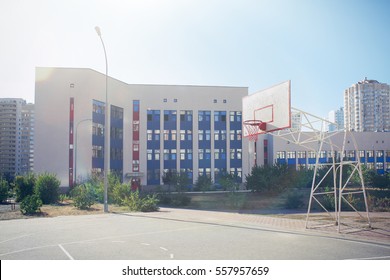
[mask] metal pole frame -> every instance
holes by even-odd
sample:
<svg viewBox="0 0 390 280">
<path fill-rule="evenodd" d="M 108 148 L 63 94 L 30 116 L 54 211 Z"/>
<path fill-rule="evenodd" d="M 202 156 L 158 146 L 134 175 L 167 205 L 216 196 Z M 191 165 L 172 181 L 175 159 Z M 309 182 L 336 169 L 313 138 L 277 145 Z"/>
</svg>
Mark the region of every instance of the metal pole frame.
<svg viewBox="0 0 390 280">
<path fill-rule="evenodd" d="M 105 58 L 106 69 L 105 78 L 105 113 L 104 146 L 104 212 L 109 212 L 108 207 L 108 177 L 110 169 L 110 115 L 108 93 L 108 63 L 106 49 L 101 34 L 99 27 L 94 27 L 101 41 L 103 47 Z"/>
<path fill-rule="evenodd" d="M 337 124 L 298 109 L 292 108 L 296 113 L 302 114 L 302 119 L 298 128 L 292 129 L 286 129 L 269 133 L 275 136 L 279 137 L 316 153 L 316 162 L 314 167 L 314 171 L 311 190 L 306 219 L 305 227 L 308 228 L 309 217 L 311 213 L 312 204 L 313 200 L 319 204 L 335 222 L 338 232 L 340 233 L 340 226 L 342 201 L 344 201 L 356 212 L 363 217 L 355 207 L 343 197 L 346 195 L 363 193 L 367 219 L 369 227 L 371 226 L 363 175 L 362 174 L 361 164 L 356 141 L 352 133 L 345 130 L 337 130 L 333 132 L 326 132 L 326 126 L 330 124 L 337 126 Z M 335 212 L 333 217 L 328 210 L 315 196 L 328 195 L 333 193 L 334 197 Z M 346 187 L 356 170 L 358 172 L 362 190 L 350 192 L 345 191 Z M 333 171 L 333 190 L 327 192 L 317 191 L 324 179 Z M 325 143 L 330 147 L 332 154 L 332 163 L 320 163 L 320 154 Z M 346 141 L 351 138 L 354 146 L 355 154 L 355 161 L 344 160 L 346 149 Z M 344 165 L 350 165 L 354 167 L 353 171 L 347 180 L 343 183 L 343 169 Z M 321 166 L 332 166 L 322 178 L 318 178 L 318 184 L 316 182 L 318 171 Z M 343 132 L 343 141 L 341 146 L 332 141 L 332 137 Z M 339 162 L 336 156 L 336 151 L 341 151 Z M 312 147 L 316 144 L 318 149 Z"/>
</svg>

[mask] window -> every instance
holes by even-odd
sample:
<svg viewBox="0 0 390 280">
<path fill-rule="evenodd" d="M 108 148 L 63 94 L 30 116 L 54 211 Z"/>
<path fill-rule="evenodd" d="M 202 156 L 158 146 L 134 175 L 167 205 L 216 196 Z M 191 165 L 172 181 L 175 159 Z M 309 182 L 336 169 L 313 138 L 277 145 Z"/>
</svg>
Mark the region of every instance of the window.
<svg viewBox="0 0 390 280">
<path fill-rule="evenodd" d="M 169 160 L 169 150 L 168 149 L 164 149 L 164 160 Z"/>
<path fill-rule="evenodd" d="M 384 163 L 382 162 L 376 162 L 376 168 L 377 170 L 381 170 L 384 169 Z"/>
<path fill-rule="evenodd" d="M 177 130 L 172 130 L 171 133 L 171 140 L 176 141 L 177 136 L 176 131 Z"/>
<path fill-rule="evenodd" d="M 102 146 L 94 145 L 93 146 L 93 158 L 103 158 L 103 148 Z"/>
<path fill-rule="evenodd" d="M 287 158 L 291 159 L 295 159 L 296 158 L 295 151 L 288 151 L 287 154 Z"/>
<path fill-rule="evenodd" d="M 147 130 L 147 140 L 150 141 L 154 138 L 152 138 L 153 134 L 152 136 L 152 130 Z"/>
<path fill-rule="evenodd" d="M 230 122 L 234 122 L 235 120 L 235 112 L 234 111 L 230 111 Z"/>
<path fill-rule="evenodd" d="M 98 136 L 104 136 L 104 126 L 103 124 L 95 123 L 94 121 L 92 128 L 92 134 Z"/>
<path fill-rule="evenodd" d="M 133 111 L 135 112 L 139 112 L 140 101 L 138 100 L 133 100 Z"/>
<path fill-rule="evenodd" d="M 316 152 L 312 151 L 309 151 L 308 153 L 308 157 L 311 158 L 316 158 Z"/>
<path fill-rule="evenodd" d="M 203 132 L 204 134 L 203 130 L 199 130 L 198 133 L 198 140 L 200 141 L 204 140 Z"/>
<path fill-rule="evenodd" d="M 242 159 L 242 149 L 237 149 L 237 159 Z"/>
<path fill-rule="evenodd" d="M 376 153 L 376 158 L 380 158 L 383 157 L 384 153 L 382 150 L 377 150 Z"/>
<path fill-rule="evenodd" d="M 111 148 L 110 155 L 111 160 L 122 160 L 123 158 L 123 150 L 120 148 Z"/>
<path fill-rule="evenodd" d="M 211 140 L 211 131 L 210 130 L 206 130 L 206 134 L 205 138 L 207 138 L 204 140 L 209 141 Z"/>
<path fill-rule="evenodd" d="M 220 134 L 219 130 L 215 130 L 214 133 L 214 140 L 217 141 L 219 140 L 219 132 Z"/>
<path fill-rule="evenodd" d="M 285 152 L 283 151 L 278 151 L 277 154 L 277 159 L 285 159 L 286 157 Z"/>
<path fill-rule="evenodd" d="M 347 157 L 348 159 L 352 159 L 355 158 L 355 151 L 353 150 L 348 150 L 347 153 Z"/>
<path fill-rule="evenodd" d="M 211 159 L 211 150 L 210 149 L 206 149 L 205 152 L 205 157 L 207 160 Z"/>
<path fill-rule="evenodd" d="M 235 149 L 230 149 L 230 159 L 235 159 L 236 155 L 236 153 Z"/>
<path fill-rule="evenodd" d="M 219 159 L 219 155 L 220 151 L 219 149 L 215 149 L 214 152 L 214 157 L 216 160 Z"/>
<path fill-rule="evenodd" d="M 105 114 L 105 105 L 104 103 L 99 101 L 93 100 L 93 113 L 101 114 Z"/>
<path fill-rule="evenodd" d="M 298 151 L 297 154 L 297 158 L 306 158 L 306 152 L 304 151 Z"/>
<path fill-rule="evenodd" d="M 199 149 L 198 152 L 198 156 L 199 160 L 203 160 L 204 158 L 204 150 L 203 149 Z"/>
<path fill-rule="evenodd" d="M 226 130 L 221 130 L 221 133 L 220 137 L 221 135 L 220 140 L 224 141 L 225 139 L 226 141 Z"/>
<path fill-rule="evenodd" d="M 116 119 L 123 119 L 123 108 L 118 107 L 113 105 L 111 105 L 111 118 Z"/>
<path fill-rule="evenodd" d="M 111 133 L 110 137 L 114 139 L 122 139 L 123 137 L 123 129 L 121 128 L 115 127 L 111 127 Z"/>
</svg>

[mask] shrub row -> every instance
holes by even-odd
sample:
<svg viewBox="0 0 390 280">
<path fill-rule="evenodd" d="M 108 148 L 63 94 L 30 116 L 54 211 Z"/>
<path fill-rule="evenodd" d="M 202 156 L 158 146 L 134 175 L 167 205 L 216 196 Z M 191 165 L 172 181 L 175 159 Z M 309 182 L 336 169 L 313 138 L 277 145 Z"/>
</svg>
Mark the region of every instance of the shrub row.
<svg viewBox="0 0 390 280">
<path fill-rule="evenodd" d="M 130 211 L 136 211 L 149 212 L 159 210 L 157 205 L 159 201 L 156 195 L 143 195 L 138 191 L 132 191 L 130 184 L 122 184 L 116 176 L 112 175 L 109 178 L 108 193 L 109 203 L 113 203 L 122 206 L 127 206 Z M 104 203 L 104 184 L 101 178 L 95 177 L 88 181 L 75 187 L 70 194 L 73 200 L 74 206 L 80 209 L 87 209 L 97 202 Z"/>
</svg>

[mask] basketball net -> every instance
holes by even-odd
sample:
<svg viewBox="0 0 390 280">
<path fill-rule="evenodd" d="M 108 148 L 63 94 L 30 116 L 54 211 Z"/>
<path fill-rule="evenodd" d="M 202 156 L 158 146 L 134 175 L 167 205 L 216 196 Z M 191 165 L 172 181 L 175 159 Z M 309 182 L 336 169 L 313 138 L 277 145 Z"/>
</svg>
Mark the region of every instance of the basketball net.
<svg viewBox="0 0 390 280">
<path fill-rule="evenodd" d="M 266 124 L 259 120 L 245 120 L 243 123 L 243 125 L 247 133 L 247 137 L 249 141 L 254 142 L 256 142 L 258 138 L 258 134 L 259 134 L 266 130 Z"/>
</svg>

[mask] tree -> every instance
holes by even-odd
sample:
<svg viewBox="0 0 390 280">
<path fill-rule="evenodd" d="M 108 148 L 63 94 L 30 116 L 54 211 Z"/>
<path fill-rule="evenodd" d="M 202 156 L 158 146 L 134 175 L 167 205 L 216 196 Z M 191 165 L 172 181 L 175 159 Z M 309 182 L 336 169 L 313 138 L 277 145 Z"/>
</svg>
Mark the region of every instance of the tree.
<svg viewBox="0 0 390 280">
<path fill-rule="evenodd" d="M 43 205 L 44 204 L 56 203 L 58 201 L 59 193 L 60 182 L 54 174 L 45 173 L 39 175 L 36 181 L 34 192 L 39 196 L 42 201 Z"/>
<path fill-rule="evenodd" d="M 206 191 L 210 190 L 211 187 L 213 183 L 210 177 L 206 175 L 203 175 L 199 176 L 195 184 L 196 188 L 196 190 L 201 191 Z"/>
<path fill-rule="evenodd" d="M 34 193 L 34 188 L 36 180 L 36 176 L 32 173 L 30 173 L 24 176 L 15 176 L 14 187 L 16 195 L 16 200 L 17 202 L 21 202 L 26 196 L 33 195 Z"/>
<path fill-rule="evenodd" d="M 220 177 L 219 182 L 225 191 L 226 190 L 233 192 L 237 190 L 238 190 L 238 186 L 239 184 L 237 182 L 237 178 L 235 177 L 231 174 L 225 174 Z"/>
<path fill-rule="evenodd" d="M 184 188 L 189 185 L 189 179 L 187 174 L 183 172 L 178 173 L 174 171 L 170 170 L 169 170 L 163 174 L 163 184 L 168 185 L 168 189 L 169 193 L 171 191 L 171 187 L 174 187 L 177 192 L 182 192 L 186 189 Z"/>
<path fill-rule="evenodd" d="M 9 185 L 7 181 L 1 177 L 0 178 L 0 203 L 5 202 L 7 200 L 8 196 L 9 189 Z"/>
</svg>

